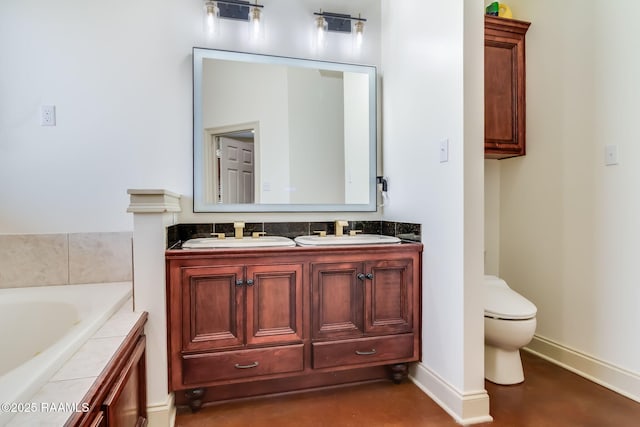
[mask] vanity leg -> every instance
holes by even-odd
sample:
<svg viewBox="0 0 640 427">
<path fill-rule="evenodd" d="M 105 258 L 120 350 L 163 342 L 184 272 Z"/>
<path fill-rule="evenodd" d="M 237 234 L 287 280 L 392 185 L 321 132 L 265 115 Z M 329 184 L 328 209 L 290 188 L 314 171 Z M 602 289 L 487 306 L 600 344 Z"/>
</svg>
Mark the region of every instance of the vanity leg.
<svg viewBox="0 0 640 427">
<path fill-rule="evenodd" d="M 390 366 L 391 373 L 391 377 L 394 383 L 396 384 L 400 384 L 404 378 L 406 378 L 408 374 L 408 368 L 406 363 L 401 363 L 403 364 L 395 364 Z"/>
<path fill-rule="evenodd" d="M 203 388 L 198 388 L 194 389 L 186 390 L 185 395 L 188 400 L 189 400 L 188 404 L 192 412 L 197 412 L 202 406 L 202 398 L 204 395 L 206 390 Z"/>
</svg>

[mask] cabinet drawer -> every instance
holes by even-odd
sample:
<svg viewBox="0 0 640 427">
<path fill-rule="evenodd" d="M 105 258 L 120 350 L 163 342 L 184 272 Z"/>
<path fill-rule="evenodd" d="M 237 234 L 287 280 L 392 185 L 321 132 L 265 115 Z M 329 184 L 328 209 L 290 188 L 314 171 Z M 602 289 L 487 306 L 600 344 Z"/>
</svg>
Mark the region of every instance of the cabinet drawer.
<svg viewBox="0 0 640 427">
<path fill-rule="evenodd" d="M 337 366 L 361 364 L 411 358 L 414 351 L 414 334 L 404 334 L 404 335 L 381 337 L 364 338 L 348 340 L 321 342 L 312 343 L 313 363 L 313 368 L 327 368 Z"/>
<path fill-rule="evenodd" d="M 209 382 L 291 372 L 302 371 L 304 367 L 303 360 L 303 344 L 298 345 L 274 347 L 255 349 L 183 356 L 182 364 L 184 384 L 201 384 Z"/>
</svg>

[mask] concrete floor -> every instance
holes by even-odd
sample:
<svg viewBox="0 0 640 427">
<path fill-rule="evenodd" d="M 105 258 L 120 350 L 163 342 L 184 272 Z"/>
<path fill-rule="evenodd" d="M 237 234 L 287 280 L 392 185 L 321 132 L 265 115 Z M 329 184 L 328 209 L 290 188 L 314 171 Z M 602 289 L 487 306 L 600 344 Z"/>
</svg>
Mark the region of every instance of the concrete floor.
<svg viewBox="0 0 640 427">
<path fill-rule="evenodd" d="M 326 390 L 219 404 L 207 407 L 194 414 L 187 410 L 180 410 L 176 420 L 176 427 L 217 426 L 276 427 L 297 426 L 327 427 L 430 426 L 436 427 L 459 426 L 450 416 L 411 382 L 407 381 L 399 386 L 387 381 Z M 494 422 L 477 425 L 484 427 L 541 427 L 546 426 L 615 427 L 640 426 L 640 404 L 622 396 L 535 356 L 523 351 L 522 356 L 526 380 L 522 384 L 510 386 L 499 386 L 486 381 L 486 388 L 490 396 L 491 414 L 494 418 Z"/>
</svg>

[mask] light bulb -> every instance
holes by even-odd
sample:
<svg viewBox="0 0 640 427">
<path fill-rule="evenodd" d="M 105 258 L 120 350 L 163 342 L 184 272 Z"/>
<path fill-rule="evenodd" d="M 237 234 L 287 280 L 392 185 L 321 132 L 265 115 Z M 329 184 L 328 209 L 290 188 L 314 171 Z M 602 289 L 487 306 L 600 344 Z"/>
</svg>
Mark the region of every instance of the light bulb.
<svg viewBox="0 0 640 427">
<path fill-rule="evenodd" d="M 208 0 L 209 1 L 205 1 L 204 11 L 205 29 L 208 36 L 212 36 L 217 32 L 218 26 L 219 13 L 219 9 L 216 2 Z"/>
<path fill-rule="evenodd" d="M 362 21 L 356 21 L 354 25 L 355 29 L 354 33 L 355 35 L 355 44 L 358 49 L 362 46 L 364 29 L 364 22 Z"/>
<path fill-rule="evenodd" d="M 325 37 L 328 27 L 328 25 L 326 21 L 323 16 L 318 16 L 315 21 L 316 29 L 316 33 L 317 43 L 319 47 L 323 46 L 325 41 Z"/>
<path fill-rule="evenodd" d="M 249 16 L 249 24 L 251 38 L 257 39 L 261 32 L 262 20 L 262 13 L 259 7 L 255 6 L 250 9 Z"/>
</svg>

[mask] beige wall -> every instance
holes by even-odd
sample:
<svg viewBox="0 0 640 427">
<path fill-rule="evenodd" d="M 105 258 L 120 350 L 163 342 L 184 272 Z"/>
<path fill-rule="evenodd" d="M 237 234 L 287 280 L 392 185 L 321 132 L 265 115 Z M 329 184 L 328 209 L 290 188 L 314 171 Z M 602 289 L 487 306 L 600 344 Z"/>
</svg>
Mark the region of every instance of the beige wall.
<svg viewBox="0 0 640 427">
<path fill-rule="evenodd" d="M 486 194 L 499 194 L 499 244 L 489 242 L 493 250 L 499 250 L 499 272 L 512 286 L 538 306 L 538 337 L 547 344 L 531 343 L 539 351 L 557 352 L 553 358 L 575 357 L 574 362 L 563 362 L 607 383 L 606 372 L 622 368 L 628 381 L 626 386 L 610 384 L 636 399 L 640 399 L 640 343 L 637 339 L 637 328 L 640 323 L 640 284 L 636 259 L 640 249 L 640 200 L 638 189 L 640 178 L 640 157 L 638 119 L 640 60 L 637 54 L 640 34 L 635 18 L 640 12 L 640 4 L 634 1 L 539 1 L 511 0 L 510 5 L 515 17 L 532 22 L 527 38 L 527 153 L 525 157 L 500 161 L 496 167 L 499 175 L 499 189 L 487 187 Z M 608 143 L 619 146 L 620 164 L 605 167 L 604 148 Z M 588 361 L 594 368 L 572 366 L 576 360 Z M 487 218 L 486 229 L 496 226 L 496 219 Z M 495 185 L 494 177 L 487 175 L 486 186 Z"/>
</svg>

